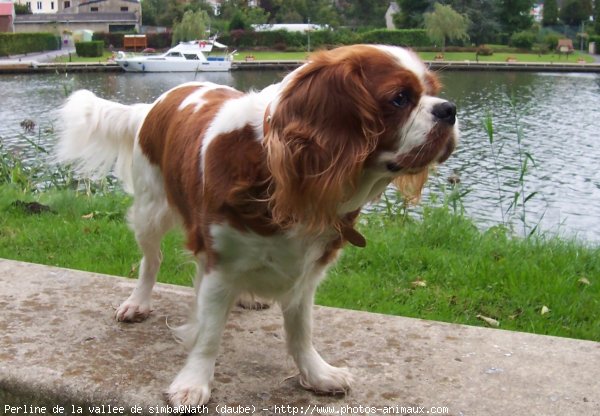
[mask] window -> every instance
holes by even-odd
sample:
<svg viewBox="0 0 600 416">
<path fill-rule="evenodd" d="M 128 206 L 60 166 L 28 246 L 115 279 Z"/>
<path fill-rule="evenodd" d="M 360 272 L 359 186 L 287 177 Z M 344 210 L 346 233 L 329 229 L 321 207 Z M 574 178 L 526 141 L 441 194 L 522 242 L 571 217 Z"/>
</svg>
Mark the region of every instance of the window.
<svg viewBox="0 0 600 416">
<path fill-rule="evenodd" d="M 51 5 L 51 10 L 54 10 L 54 3 L 52 0 Z"/>
<path fill-rule="evenodd" d="M 31 1 L 27 1 L 26 4 L 27 8 L 28 6 L 29 11 L 33 10 L 31 8 Z"/>
<path fill-rule="evenodd" d="M 128 12 L 128 7 L 126 6 L 122 6 L 124 7 L 120 7 L 120 11 L 123 12 Z"/>
<path fill-rule="evenodd" d="M 37 1 L 36 7 L 37 5 L 37 10 L 42 10 L 43 6 L 43 5 L 42 1 Z"/>
<path fill-rule="evenodd" d="M 98 12 L 98 7 L 91 7 L 90 11 L 93 12 Z"/>
<path fill-rule="evenodd" d="M 70 1 L 64 1 L 64 8 L 67 9 L 65 8 L 70 8 L 71 6 L 71 5 Z"/>
</svg>

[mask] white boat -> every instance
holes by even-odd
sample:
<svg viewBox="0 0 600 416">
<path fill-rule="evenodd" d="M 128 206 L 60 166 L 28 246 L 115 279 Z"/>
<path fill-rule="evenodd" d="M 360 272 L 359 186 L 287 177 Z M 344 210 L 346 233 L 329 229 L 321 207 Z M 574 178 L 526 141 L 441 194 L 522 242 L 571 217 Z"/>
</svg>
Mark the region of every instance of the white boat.
<svg viewBox="0 0 600 416">
<path fill-rule="evenodd" d="M 234 52 L 215 56 L 207 56 L 203 53 L 211 53 L 214 47 L 223 49 L 227 47 L 213 40 L 200 41 L 182 42 L 162 54 L 152 55 L 132 55 L 120 51 L 114 61 L 126 71 L 131 72 L 183 72 L 230 71 Z"/>
</svg>

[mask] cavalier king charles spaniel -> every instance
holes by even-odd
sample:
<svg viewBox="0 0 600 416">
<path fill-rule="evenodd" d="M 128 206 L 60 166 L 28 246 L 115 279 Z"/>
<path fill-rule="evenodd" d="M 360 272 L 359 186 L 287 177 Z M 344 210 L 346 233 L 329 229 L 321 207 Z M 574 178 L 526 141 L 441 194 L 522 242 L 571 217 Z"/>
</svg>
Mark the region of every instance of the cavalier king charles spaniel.
<svg viewBox="0 0 600 416">
<path fill-rule="evenodd" d="M 445 161 L 456 146 L 458 135 L 455 104 L 437 97 L 441 84 L 413 52 L 396 46 L 354 45 L 313 54 L 308 62 L 277 83 L 257 92 L 243 93 L 227 86 L 204 82 L 187 82 L 164 93 L 152 104 L 123 105 L 99 98 L 84 89 L 72 94 L 61 111 L 62 130 L 56 153 L 60 161 L 76 163 L 74 167 L 85 174 L 114 172 L 135 199 L 127 217 L 143 254 L 137 284 L 131 295 L 116 310 L 116 320 L 126 322 L 143 321 L 151 312 L 151 294 L 161 261 L 160 242 L 164 234 L 175 225 L 182 225 L 187 238 L 187 246 L 199 263 L 195 302 L 189 322 L 174 330 L 177 336 L 189 349 L 187 360 L 166 393 L 170 405 L 202 405 L 209 400 L 218 348 L 230 309 L 237 299 L 248 307 L 261 306 L 254 296 L 278 302 L 282 310 L 288 350 L 299 369 L 301 386 L 314 391 L 333 394 L 348 391 L 352 377 L 347 369 L 330 366 L 313 347 L 311 329 L 313 300 L 316 288 L 346 243 L 364 247 L 365 239 L 354 227 L 362 206 L 378 197 L 393 181 L 407 197 L 419 193 L 431 165 Z"/>
</svg>

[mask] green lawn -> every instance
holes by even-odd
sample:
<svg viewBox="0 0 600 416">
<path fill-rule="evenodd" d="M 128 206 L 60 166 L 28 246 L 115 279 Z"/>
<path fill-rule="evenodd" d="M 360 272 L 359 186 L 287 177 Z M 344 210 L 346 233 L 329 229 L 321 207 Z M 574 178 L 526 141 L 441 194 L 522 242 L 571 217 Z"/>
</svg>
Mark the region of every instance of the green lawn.
<svg viewBox="0 0 600 416">
<path fill-rule="evenodd" d="M 101 57 L 79 57 L 76 53 L 71 54 L 71 58 L 69 55 L 58 57 L 53 61 L 58 63 L 73 62 L 87 62 L 91 63 L 102 62 L 106 62 L 113 56 L 112 52 L 105 50 Z"/>
<path fill-rule="evenodd" d="M 318 291 L 317 302 L 324 305 L 482 326 L 486 324 L 476 317 L 482 315 L 498 320 L 502 329 L 506 329 L 600 341 L 600 249 L 572 241 L 541 237 L 529 239 L 514 238 L 500 226 L 481 233 L 468 218 L 453 214 L 444 208 L 427 207 L 422 219 L 390 218 L 381 213 L 364 216 L 360 228 L 369 242 L 364 250 L 349 246 Z M 136 276 L 140 258 L 134 239 L 123 219 L 131 198 L 119 193 L 90 197 L 70 191 L 52 191 L 34 194 L 24 193 L 9 185 L 0 185 L 0 257 L 129 277 Z M 163 243 L 164 260 L 158 281 L 190 286 L 194 270 L 190 258 L 182 248 L 183 238 L 180 232 L 171 232 Z M 14 202 L 19 200 L 40 202 L 49 206 L 52 211 L 39 214 L 28 214 Z M 542 314 L 544 305 L 550 312 Z"/>
<path fill-rule="evenodd" d="M 517 62 L 569 62 L 574 63 L 581 57 L 589 63 L 594 62 L 594 59 L 588 55 L 577 52 L 568 57 L 552 54 L 540 55 L 532 53 L 531 54 L 517 53 L 495 53 L 490 56 L 480 56 L 479 60 L 485 62 L 506 62 L 507 58 L 512 57 L 517 59 Z M 247 56 L 252 56 L 257 60 L 304 60 L 309 55 L 305 52 L 287 52 L 265 51 L 238 51 L 234 60 L 241 61 L 245 60 Z M 447 52 L 443 54 L 444 60 L 451 61 L 476 61 L 475 53 L 471 52 Z M 432 52 L 418 52 L 419 56 L 425 60 L 432 60 L 440 53 Z"/>
<path fill-rule="evenodd" d="M 568 57 L 552 54 L 540 55 L 532 53 L 531 54 L 515 53 L 495 53 L 491 56 L 479 56 L 479 60 L 483 62 L 505 62 L 509 57 L 516 58 L 518 62 L 566 62 L 575 63 L 580 57 L 589 63 L 595 62 L 592 56 L 576 52 Z M 307 52 L 289 52 L 267 51 L 238 51 L 233 58 L 237 61 L 245 61 L 247 57 L 252 56 L 256 60 L 288 60 L 297 61 L 306 60 L 309 55 Z M 476 61 L 475 53 L 469 52 L 447 52 L 443 54 L 445 61 Z M 102 57 L 82 57 L 72 54 L 71 59 L 72 62 L 107 62 L 112 56 L 111 52 L 105 51 Z M 432 60 L 440 53 L 432 52 L 419 52 L 419 56 L 425 60 Z M 55 62 L 69 62 L 69 56 L 64 56 L 56 59 Z"/>
</svg>

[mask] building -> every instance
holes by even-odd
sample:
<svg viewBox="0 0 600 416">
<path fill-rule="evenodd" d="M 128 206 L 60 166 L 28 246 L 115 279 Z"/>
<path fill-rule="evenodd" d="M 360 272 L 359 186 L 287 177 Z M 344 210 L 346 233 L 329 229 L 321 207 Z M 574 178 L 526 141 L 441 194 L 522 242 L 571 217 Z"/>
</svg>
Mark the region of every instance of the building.
<svg viewBox="0 0 600 416">
<path fill-rule="evenodd" d="M 89 0 L 85 1 L 71 0 L 62 0 L 61 12 L 70 13 L 110 13 L 129 12 L 138 13 L 141 17 L 141 3 L 137 0 Z"/>
<path fill-rule="evenodd" d="M 14 26 L 15 14 L 14 6 L 12 2 L 0 2 L 0 32 L 15 32 Z"/>
<path fill-rule="evenodd" d="M 55 33 L 74 32 L 82 30 L 90 30 L 96 32 L 113 32 L 134 31 L 139 32 L 141 27 L 141 3 L 137 0 L 62 0 L 58 1 L 45 1 L 53 4 L 41 4 L 45 6 L 57 8 L 54 12 L 40 13 L 34 13 L 30 15 L 17 15 L 15 21 L 15 32 L 48 32 Z M 35 8 L 38 2 L 22 1 L 23 4 L 33 3 Z"/>
<path fill-rule="evenodd" d="M 56 13 L 59 9 L 59 4 L 62 0 L 15 0 L 15 3 L 28 6 L 32 13 L 36 14 L 45 13 Z"/>
</svg>

